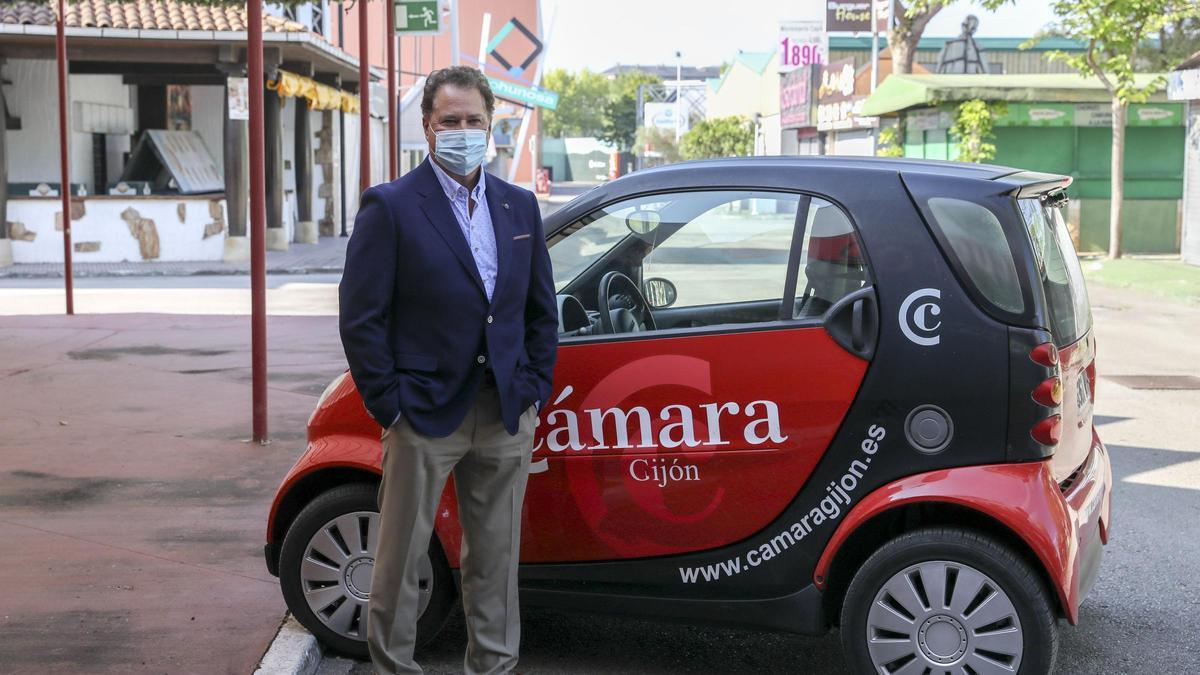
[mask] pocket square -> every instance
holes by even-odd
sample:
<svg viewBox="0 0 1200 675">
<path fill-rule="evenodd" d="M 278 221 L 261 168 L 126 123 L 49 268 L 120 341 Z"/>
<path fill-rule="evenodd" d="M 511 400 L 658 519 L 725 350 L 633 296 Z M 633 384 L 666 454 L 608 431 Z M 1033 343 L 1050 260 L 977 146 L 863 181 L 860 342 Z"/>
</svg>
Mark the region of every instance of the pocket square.
<svg viewBox="0 0 1200 675">
<path fill-rule="evenodd" d="M 527 233 L 523 234 L 512 237 L 514 241 L 518 240 L 527 239 L 531 237 L 531 234 Z"/>
</svg>

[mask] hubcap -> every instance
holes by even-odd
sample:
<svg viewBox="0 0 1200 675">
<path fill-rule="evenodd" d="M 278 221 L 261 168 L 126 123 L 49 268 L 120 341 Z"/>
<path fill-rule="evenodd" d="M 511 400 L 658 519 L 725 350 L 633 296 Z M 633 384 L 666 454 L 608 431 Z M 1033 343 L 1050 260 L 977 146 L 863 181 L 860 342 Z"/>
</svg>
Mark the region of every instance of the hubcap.
<svg viewBox="0 0 1200 675">
<path fill-rule="evenodd" d="M 912 565 L 889 578 L 878 591 L 867 616 L 867 647 L 877 673 L 973 673 L 987 675 L 1018 672 L 1023 652 L 1023 635 L 1019 619 L 1011 599 L 994 580 L 973 567 L 951 561 L 929 561 Z"/>
<path fill-rule="evenodd" d="M 307 546 L 300 570 L 300 580 L 309 609 L 330 629 L 349 638 L 363 641 L 366 637 L 367 604 L 369 599 L 379 530 L 379 514 L 372 511 L 358 511 L 339 516 L 329 521 L 314 533 Z M 429 603 L 433 588 L 432 565 L 426 553 L 421 558 L 418 569 L 418 590 L 419 614 L 423 614 Z"/>
</svg>

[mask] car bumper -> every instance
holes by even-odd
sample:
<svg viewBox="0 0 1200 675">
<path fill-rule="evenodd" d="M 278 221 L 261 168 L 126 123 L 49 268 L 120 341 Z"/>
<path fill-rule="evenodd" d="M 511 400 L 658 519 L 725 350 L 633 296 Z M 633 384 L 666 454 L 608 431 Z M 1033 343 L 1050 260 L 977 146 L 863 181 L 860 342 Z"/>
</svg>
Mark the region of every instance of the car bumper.
<svg viewBox="0 0 1200 675">
<path fill-rule="evenodd" d="M 1072 569 L 1064 570 L 1070 580 L 1068 592 L 1068 616 L 1074 624 L 1077 620 L 1079 606 L 1089 593 L 1098 575 L 1104 547 L 1108 540 L 1111 517 L 1112 472 L 1107 448 L 1093 431 L 1093 446 L 1086 461 L 1079 468 L 1073 479 L 1061 486 L 1063 500 L 1071 517 L 1072 537 L 1075 543 L 1076 553 L 1073 558 Z"/>
</svg>

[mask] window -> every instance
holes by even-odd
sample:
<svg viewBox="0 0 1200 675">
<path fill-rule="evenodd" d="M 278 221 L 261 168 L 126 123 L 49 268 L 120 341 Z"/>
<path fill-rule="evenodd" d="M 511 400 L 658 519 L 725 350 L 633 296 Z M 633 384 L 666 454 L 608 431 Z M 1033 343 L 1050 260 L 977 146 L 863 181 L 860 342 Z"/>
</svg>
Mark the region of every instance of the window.
<svg viewBox="0 0 1200 675">
<path fill-rule="evenodd" d="M 994 214 L 984 206 L 965 200 L 941 197 L 929 199 L 929 207 L 934 216 L 934 225 L 940 229 L 954 256 L 974 286 L 986 299 L 1000 309 L 1019 314 L 1024 310 L 1024 302 L 1014 260 L 1002 226 Z"/>
<path fill-rule="evenodd" d="M 819 317 L 838 299 L 864 286 L 867 278 L 857 237 L 847 216 L 837 207 L 821 198 L 756 190 L 720 190 L 661 194 L 625 200 L 592 213 L 553 236 L 549 242 L 556 293 L 573 296 L 574 317 L 587 312 L 591 326 L 563 326 L 572 335 L 577 335 L 770 322 Z M 609 297 L 599 297 L 602 278 L 610 278 Z M 610 272 L 619 272 L 629 280 L 612 287 Z M 612 319 L 606 326 L 600 314 L 605 304 Z M 804 232 L 800 247 L 792 246 L 796 232 Z M 637 315 L 637 323 L 629 324 L 629 311 Z M 797 210 L 805 215 L 797 222 Z"/>
<path fill-rule="evenodd" d="M 1090 306 L 1080 266 L 1059 207 L 1047 206 L 1039 198 L 1017 200 L 1029 235 L 1047 303 L 1051 331 L 1056 345 L 1061 347 L 1074 343 L 1091 328 Z"/>
<path fill-rule="evenodd" d="M 665 237 L 643 260 L 643 278 L 666 278 L 677 288 L 677 298 L 674 307 L 691 307 L 768 300 L 778 303 L 783 292 L 799 196 L 770 196 L 760 195 L 726 201 L 701 213 Z"/>
</svg>

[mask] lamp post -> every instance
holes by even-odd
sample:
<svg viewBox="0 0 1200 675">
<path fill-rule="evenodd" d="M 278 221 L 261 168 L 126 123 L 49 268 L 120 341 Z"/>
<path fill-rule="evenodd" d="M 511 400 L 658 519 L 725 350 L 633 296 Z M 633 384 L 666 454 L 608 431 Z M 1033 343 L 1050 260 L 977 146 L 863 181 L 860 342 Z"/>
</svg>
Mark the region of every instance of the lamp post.
<svg viewBox="0 0 1200 675">
<path fill-rule="evenodd" d="M 675 54 L 677 62 L 676 81 L 675 114 L 674 113 L 675 129 L 675 139 L 677 146 L 681 136 L 681 51 L 676 51 Z"/>
<path fill-rule="evenodd" d="M 65 9 L 63 0 L 58 0 L 57 6 L 58 12 L 56 24 L 56 52 L 58 84 L 60 155 L 60 194 L 62 206 L 62 214 L 64 257 L 64 271 L 66 315 L 73 315 L 73 266 L 72 257 L 69 158 L 68 145 L 69 139 L 67 109 L 67 76 L 65 42 Z"/>
</svg>

